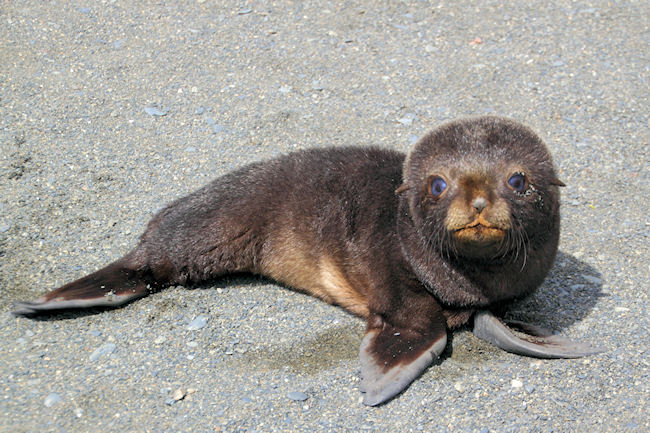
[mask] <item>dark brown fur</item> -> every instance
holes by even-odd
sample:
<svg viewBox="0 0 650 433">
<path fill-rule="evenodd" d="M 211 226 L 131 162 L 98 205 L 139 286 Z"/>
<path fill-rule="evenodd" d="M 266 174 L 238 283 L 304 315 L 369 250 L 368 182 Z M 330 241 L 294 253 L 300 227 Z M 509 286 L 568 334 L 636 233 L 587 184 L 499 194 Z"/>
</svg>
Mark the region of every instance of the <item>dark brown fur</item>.
<svg viewBox="0 0 650 433">
<path fill-rule="evenodd" d="M 543 280 L 554 261 L 559 236 L 558 183 L 550 156 L 537 136 L 519 123 L 495 117 L 481 117 L 446 124 L 424 137 L 407 157 L 401 153 L 377 148 L 335 148 L 303 151 L 250 165 L 222 177 L 195 192 L 170 204 L 152 219 L 135 250 L 103 270 L 47 294 L 32 304 L 22 304 L 21 315 L 57 308 L 58 300 L 69 301 L 58 305 L 77 307 L 74 300 L 120 295 L 123 302 L 169 285 L 191 284 L 238 271 L 261 274 L 345 308 L 369 321 L 360 356 L 368 405 L 381 403 L 402 390 L 445 348 L 446 330 L 466 324 L 476 309 L 500 309 L 514 299 L 531 293 Z M 514 172 L 524 172 L 530 187 L 519 194 L 508 186 L 508 177 Z M 438 198 L 430 192 L 431 178 L 444 176 L 449 186 Z"/>
</svg>

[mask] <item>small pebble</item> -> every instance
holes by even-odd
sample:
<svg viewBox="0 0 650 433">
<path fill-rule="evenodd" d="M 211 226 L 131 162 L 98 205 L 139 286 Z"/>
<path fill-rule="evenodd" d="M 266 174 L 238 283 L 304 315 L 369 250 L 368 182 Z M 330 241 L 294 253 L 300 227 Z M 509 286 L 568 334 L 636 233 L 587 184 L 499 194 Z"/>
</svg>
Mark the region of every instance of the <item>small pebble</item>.
<svg viewBox="0 0 650 433">
<path fill-rule="evenodd" d="M 91 330 L 90 333 L 92 335 L 96 337 L 97 337 L 101 336 L 102 332 L 98 330 Z"/>
<path fill-rule="evenodd" d="M 157 339 L 154 340 L 154 344 L 159 345 L 165 342 L 166 338 L 166 337 L 161 335 L 155 338 Z"/>
<path fill-rule="evenodd" d="M 104 356 L 113 353 L 116 349 L 116 344 L 112 343 L 107 343 L 97 349 L 90 355 L 89 359 L 94 362 L 95 361 Z"/>
<path fill-rule="evenodd" d="M 602 284 L 602 279 L 598 277 L 586 274 L 583 274 L 583 279 L 592 284 L 597 285 Z"/>
<path fill-rule="evenodd" d="M 413 113 L 408 113 L 401 118 L 397 119 L 397 122 L 403 125 L 408 126 L 412 124 L 416 117 L 417 116 Z"/>
<path fill-rule="evenodd" d="M 205 108 L 201 106 L 200 106 L 198 107 L 197 107 L 194 114 L 196 115 L 200 115 L 204 113 L 205 112 Z"/>
<path fill-rule="evenodd" d="M 198 330 L 204 328 L 207 324 L 207 317 L 203 316 L 197 316 L 187 327 L 188 330 Z"/>
<path fill-rule="evenodd" d="M 514 388 L 520 388 L 523 386 L 523 382 L 521 380 L 517 379 L 513 379 L 512 381 L 511 379 L 511 386 Z"/>
<path fill-rule="evenodd" d="M 183 399 L 186 395 L 186 394 L 180 387 L 173 392 L 172 397 L 175 401 L 179 401 Z"/>
<path fill-rule="evenodd" d="M 53 406 L 54 404 L 58 403 L 62 400 L 61 396 L 57 393 L 50 393 L 44 400 L 44 405 L 49 408 Z"/>
<path fill-rule="evenodd" d="M 535 390 L 535 386 L 527 384 L 527 385 L 524 386 L 524 390 L 529 394 L 533 393 Z"/>
<path fill-rule="evenodd" d="M 163 111 L 156 107 L 145 107 L 145 112 L 150 115 L 153 116 L 159 117 L 160 116 L 164 116 L 168 114 L 168 111 Z"/>
<path fill-rule="evenodd" d="M 304 401 L 308 399 L 308 395 L 302 392 L 296 391 L 292 391 L 287 394 L 288 398 L 294 401 Z"/>
<path fill-rule="evenodd" d="M 6 232 L 10 229 L 10 225 L 5 224 L 0 226 L 0 233 L 2 233 Z"/>
<path fill-rule="evenodd" d="M 461 383 L 463 382 L 457 382 L 455 383 L 454 384 L 454 388 L 457 392 L 462 393 L 465 391 L 465 386 Z"/>
</svg>

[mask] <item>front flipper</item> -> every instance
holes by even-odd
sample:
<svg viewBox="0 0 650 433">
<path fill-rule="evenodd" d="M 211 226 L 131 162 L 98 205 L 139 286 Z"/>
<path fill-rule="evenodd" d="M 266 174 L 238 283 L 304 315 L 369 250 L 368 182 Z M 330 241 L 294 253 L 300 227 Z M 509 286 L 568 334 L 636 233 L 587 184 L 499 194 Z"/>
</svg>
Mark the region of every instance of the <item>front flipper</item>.
<svg viewBox="0 0 650 433">
<path fill-rule="evenodd" d="M 375 316 L 373 322 L 379 326 L 369 326 L 360 346 L 361 377 L 362 375 L 361 391 L 365 393 L 363 403 L 370 406 L 375 406 L 385 402 L 404 390 L 444 351 L 447 340 L 446 328 L 443 322 L 423 332 L 410 329 L 391 326 L 378 316 Z"/>
<path fill-rule="evenodd" d="M 511 353 L 540 358 L 576 358 L 596 354 L 604 351 L 603 348 L 594 347 L 586 343 L 575 342 L 569 339 L 553 334 L 548 330 L 526 323 L 515 321 L 506 322 L 513 327 L 517 334 L 500 320 L 488 311 L 481 311 L 475 314 L 473 332 L 475 336 Z"/>
</svg>

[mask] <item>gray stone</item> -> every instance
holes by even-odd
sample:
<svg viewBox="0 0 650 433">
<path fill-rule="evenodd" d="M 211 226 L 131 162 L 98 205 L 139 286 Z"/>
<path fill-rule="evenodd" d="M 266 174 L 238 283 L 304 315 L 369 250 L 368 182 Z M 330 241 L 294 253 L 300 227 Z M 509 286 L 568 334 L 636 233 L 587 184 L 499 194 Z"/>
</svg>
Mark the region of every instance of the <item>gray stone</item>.
<svg viewBox="0 0 650 433">
<path fill-rule="evenodd" d="M 96 349 L 89 357 L 90 361 L 96 361 L 102 357 L 104 357 L 113 353 L 116 349 L 116 344 L 112 343 L 107 343 L 102 346 Z"/>
<path fill-rule="evenodd" d="M 287 394 L 287 397 L 292 400 L 297 401 L 304 401 L 308 399 L 309 397 L 306 393 L 298 391 L 292 391 Z"/>
<path fill-rule="evenodd" d="M 206 316 L 197 316 L 193 321 L 188 324 L 187 329 L 191 331 L 198 330 L 203 328 L 207 325 L 208 319 Z"/>
<path fill-rule="evenodd" d="M 168 114 L 168 110 L 162 110 L 156 107 L 145 107 L 144 109 L 146 113 L 152 116 L 158 117 L 162 116 L 166 116 Z"/>
<path fill-rule="evenodd" d="M 50 393 L 44 400 L 43 404 L 48 408 L 62 401 L 62 397 L 57 393 Z"/>
</svg>

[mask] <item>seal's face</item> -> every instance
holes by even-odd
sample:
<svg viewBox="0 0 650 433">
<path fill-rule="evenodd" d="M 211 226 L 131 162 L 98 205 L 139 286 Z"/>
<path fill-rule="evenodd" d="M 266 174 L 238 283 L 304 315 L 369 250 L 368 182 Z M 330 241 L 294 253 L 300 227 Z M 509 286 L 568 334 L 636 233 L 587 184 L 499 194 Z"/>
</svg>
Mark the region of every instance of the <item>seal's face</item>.
<svg viewBox="0 0 650 433">
<path fill-rule="evenodd" d="M 447 183 L 450 196 L 445 204 L 447 211 L 443 226 L 452 234 L 451 239 L 455 244 L 457 250 L 465 255 L 493 255 L 497 253 L 505 238 L 506 233 L 511 227 L 510 209 L 506 200 L 500 196 L 497 179 L 487 173 L 475 170 L 466 173 L 448 174 L 449 179 Z M 443 199 L 442 194 L 438 199 Z"/>
<path fill-rule="evenodd" d="M 550 156 L 540 139 L 528 129 L 518 124 L 500 118 L 486 117 L 470 122 L 455 122 L 440 128 L 420 141 L 405 163 L 404 177 L 411 216 L 422 240 L 442 255 L 492 261 L 509 255 L 514 259 L 526 254 L 531 242 L 544 242 L 557 228 L 556 214 L 557 208 L 557 182 Z"/>
<path fill-rule="evenodd" d="M 441 245 L 457 254 L 467 257 L 486 258 L 500 257 L 518 246 L 512 244 L 513 239 L 523 240 L 522 236 L 513 236 L 515 228 L 513 228 L 512 207 L 518 205 L 512 201 L 521 200 L 523 195 L 533 187 L 522 169 L 504 164 L 488 164 L 484 162 L 479 165 L 463 165 L 450 170 L 446 167 L 434 168 L 435 174 L 430 175 L 426 184 L 428 190 L 424 199 L 426 211 L 437 217 L 443 217 L 436 208 L 444 210 L 444 217 L 436 230 L 447 230 L 443 239 L 447 245 Z"/>
</svg>

